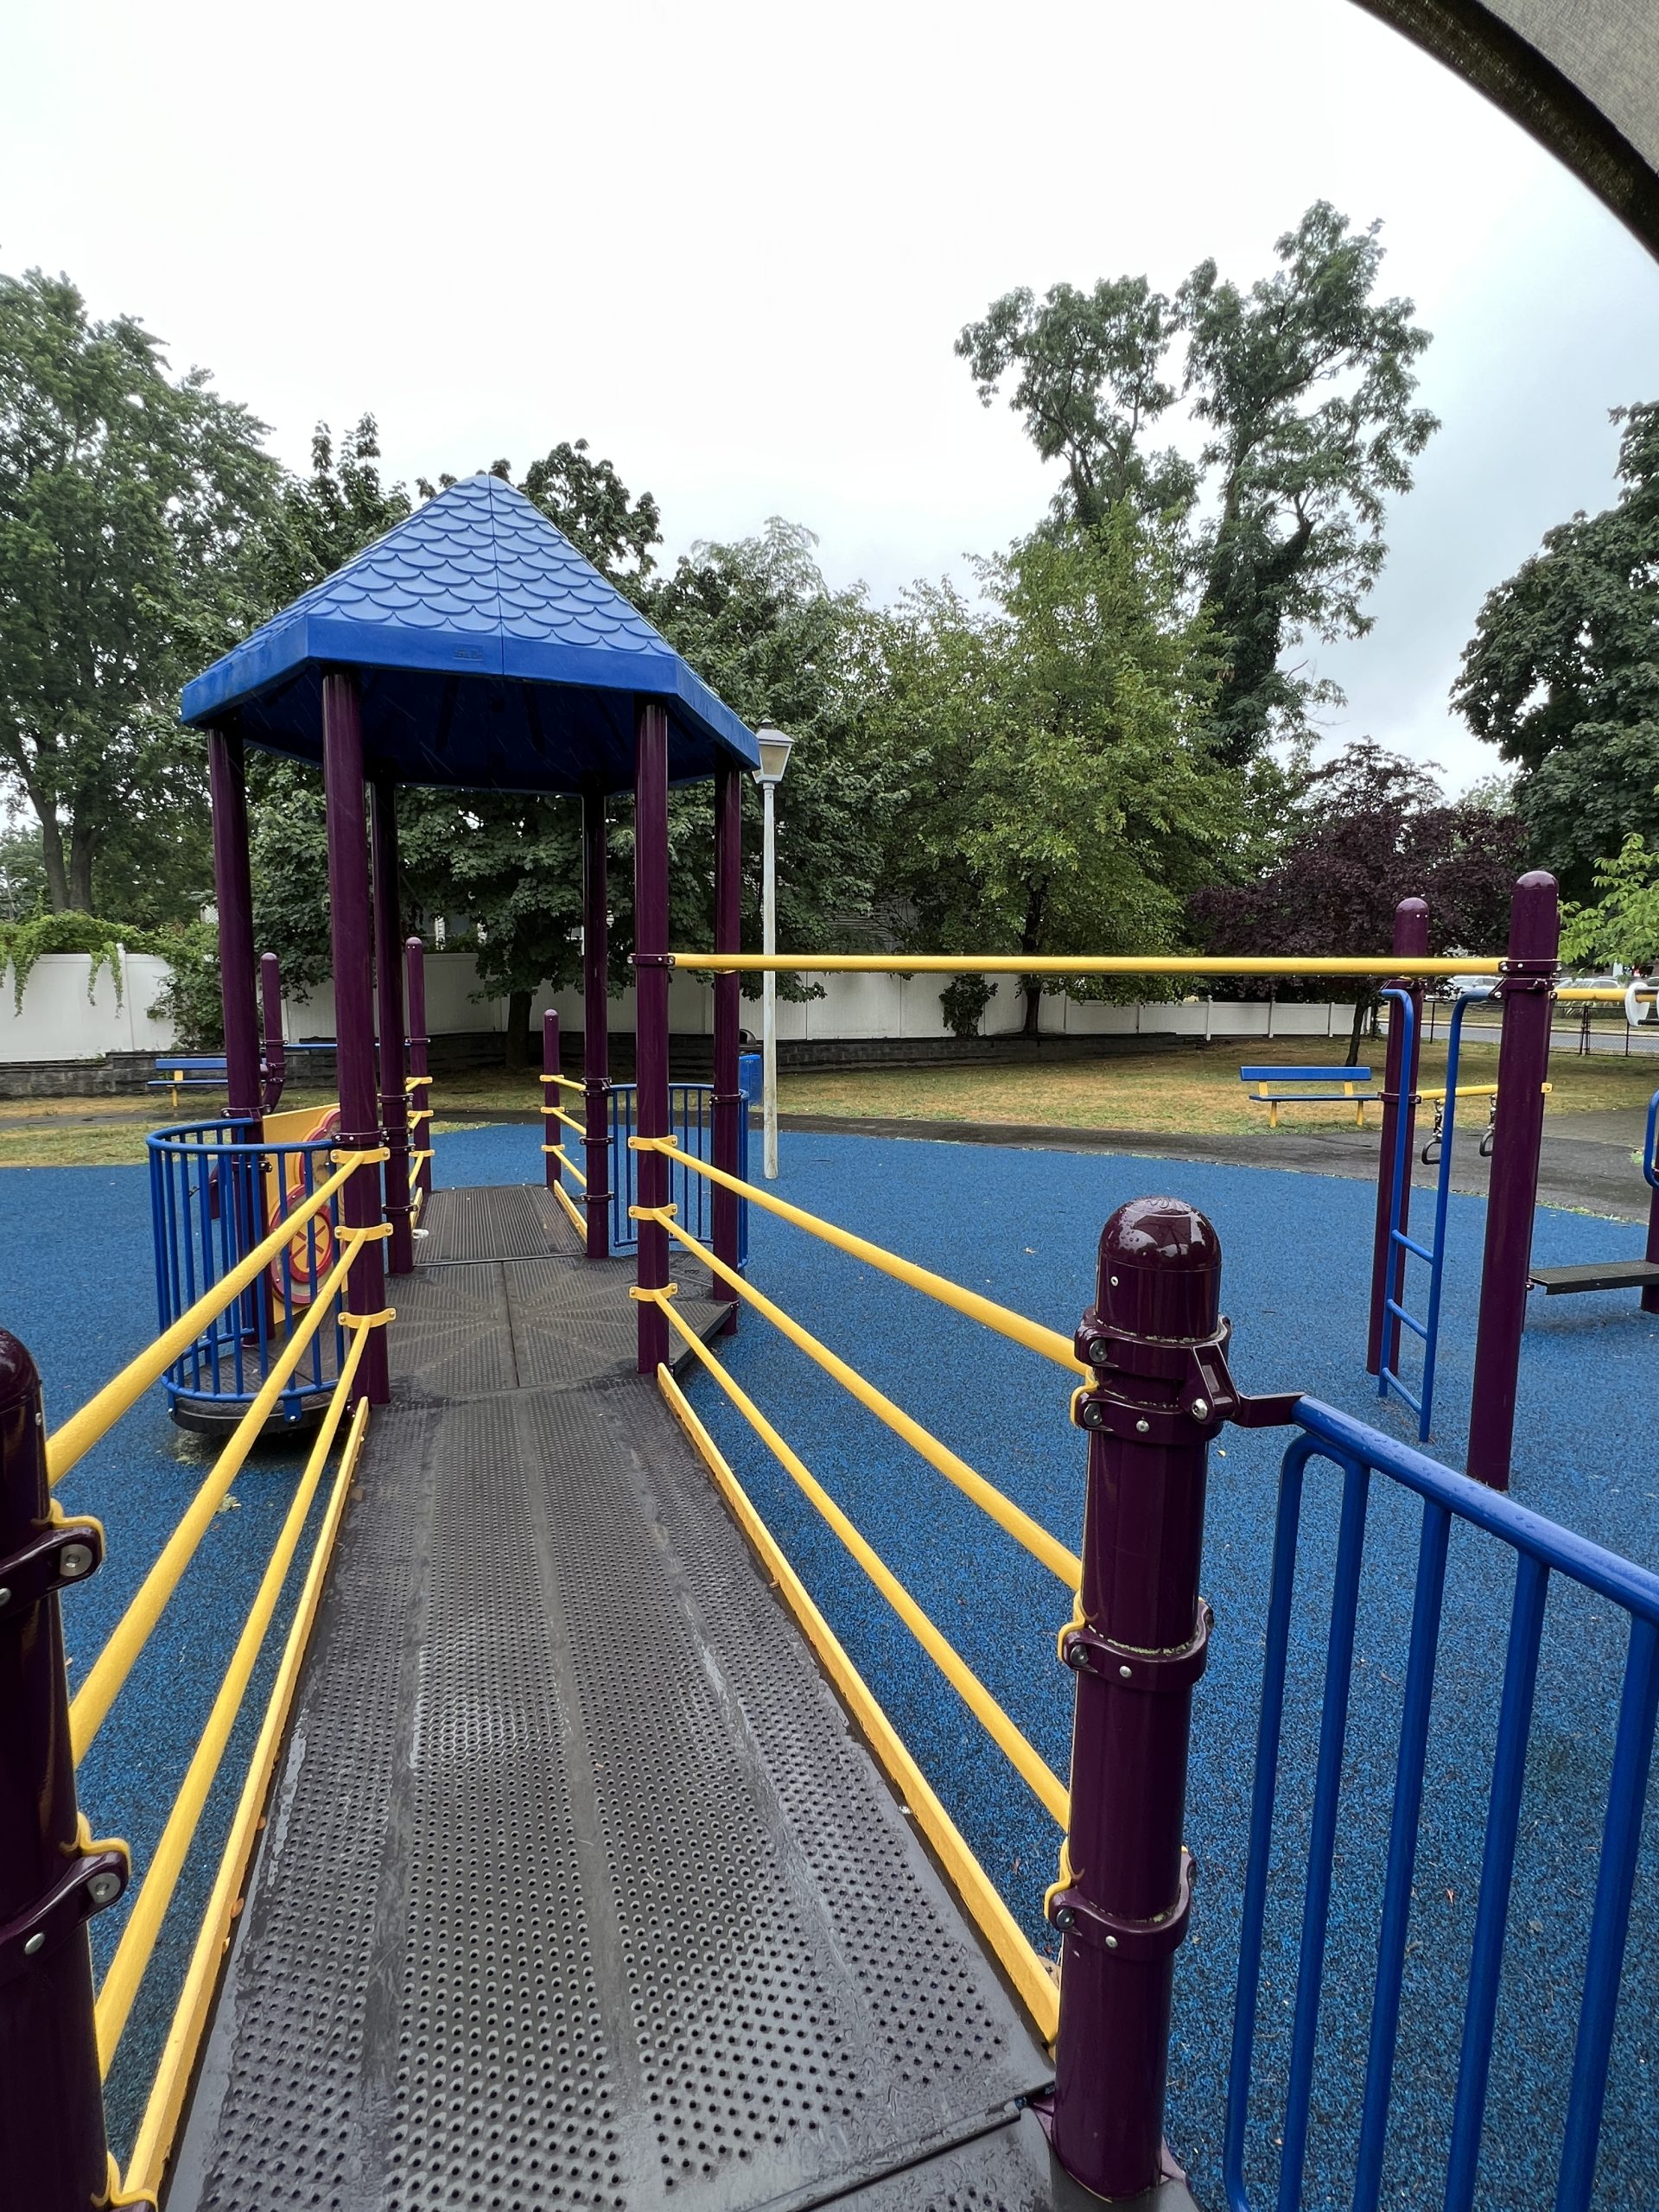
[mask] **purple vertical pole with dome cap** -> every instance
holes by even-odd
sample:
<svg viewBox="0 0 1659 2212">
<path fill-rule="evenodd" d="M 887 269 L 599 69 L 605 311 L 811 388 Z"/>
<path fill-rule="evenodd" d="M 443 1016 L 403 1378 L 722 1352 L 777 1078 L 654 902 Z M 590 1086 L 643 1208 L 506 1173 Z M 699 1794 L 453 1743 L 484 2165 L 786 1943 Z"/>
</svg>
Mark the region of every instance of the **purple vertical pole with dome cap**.
<svg viewBox="0 0 1659 2212">
<path fill-rule="evenodd" d="M 389 1270 L 392 1275 L 409 1274 L 413 1267 L 403 945 L 395 780 L 388 774 L 377 772 L 371 784 L 373 901 L 381 1118 L 388 1154 L 384 1174 L 385 1217 L 391 1226 Z"/>
<path fill-rule="evenodd" d="M 586 1255 L 589 1260 L 604 1260 L 609 1254 L 608 897 L 606 800 L 603 791 L 594 785 L 582 792 L 584 1033 L 584 1172 L 588 1179 L 584 1197 L 587 1228 Z"/>
<path fill-rule="evenodd" d="M 1419 1077 L 1423 984 L 1420 979 L 1405 983 L 1414 1008 L 1408 1055 L 1406 1049 L 1403 1022 L 1390 1018 L 1386 1049 L 1367 1353 L 1367 1372 L 1379 1374 L 1385 1354 L 1389 1368 L 1398 1372 L 1401 1324 L 1387 1312 L 1388 1300 L 1402 1302 L 1406 1254 L 1391 1241 L 1391 1195 L 1399 1118 L 1405 1116 L 1406 1182 L 1400 1194 L 1399 1229 L 1408 1228 L 1411 1162 L 1414 1156 L 1415 1098 Z M 1408 898 L 1396 904 L 1391 950 L 1402 958 L 1427 957 L 1428 911 L 1422 899 Z"/>
<path fill-rule="evenodd" d="M 1174 1953 L 1186 1934 L 1193 1867 L 1182 1841 L 1192 1696 L 1205 1662 L 1210 1618 L 1198 1592 L 1209 1439 L 1239 1405 L 1224 1363 L 1228 1326 L 1219 1317 L 1220 1243 L 1207 1217 L 1180 1200 L 1152 1198 L 1128 1203 L 1111 1216 L 1100 1237 L 1096 1299 L 1077 1334 L 1077 1351 L 1095 1378 L 1074 1400 L 1074 1416 L 1090 1434 L 1078 1621 L 1061 1637 L 1061 1656 L 1076 1679 L 1070 1827 L 1061 1881 L 1049 1894 L 1048 1916 L 1062 1936 L 1059 2023 L 1049 2133 L 1060 2164 L 1096 2196 L 1116 2200 L 1185 2180 L 1164 2145 L 1163 2118 Z"/>
<path fill-rule="evenodd" d="M 740 1174 L 741 1116 L 747 1111 L 739 1083 L 741 983 L 734 973 L 715 976 L 714 982 L 714 1164 L 729 1175 Z M 715 829 L 714 950 L 734 952 L 741 949 L 741 774 L 738 764 L 723 758 L 715 770 Z M 712 1205 L 712 1245 L 716 1256 L 734 1268 L 740 1262 L 740 1201 L 735 1192 L 715 1185 Z M 729 1306 L 722 1332 L 736 1330 L 739 1307 L 736 1292 L 716 1277 L 713 1295 Z"/>
<path fill-rule="evenodd" d="M 378 1149 L 371 952 L 371 916 L 359 702 L 356 679 L 349 674 L 334 671 L 322 679 L 322 718 L 331 938 L 336 1021 L 336 1059 L 343 1151 Z M 384 1311 L 385 1273 L 379 1242 L 361 1245 L 347 1277 L 348 1310 L 365 1316 Z M 379 1168 L 372 1163 L 358 1167 L 341 1192 L 340 1217 L 346 1228 L 373 1228 L 382 1220 Z M 390 1394 L 385 1329 L 375 1327 L 359 1367 L 353 1395 L 376 1405 L 388 1403 Z"/>
<path fill-rule="evenodd" d="M 416 1177 L 416 1185 L 423 1198 L 429 1198 L 432 1187 L 433 1122 L 430 1117 L 430 1096 L 425 984 L 423 942 L 417 935 L 405 940 L 409 1071 L 419 1086 L 415 1096 L 417 1108 L 426 1110 L 427 1117 L 417 1125 L 421 1137 L 415 1149 L 424 1153 Z"/>
<path fill-rule="evenodd" d="M 1503 1019 L 1466 1472 L 1498 1491 L 1509 1488 L 1519 1365 L 1528 1292 L 1560 931 L 1558 887 L 1554 876 L 1541 870 L 1522 876 L 1513 893 L 1509 948 L 1497 987 Z"/>
<path fill-rule="evenodd" d="M 245 759 L 241 737 L 214 728 L 207 738 L 215 896 L 217 909 L 229 1114 L 233 1118 L 257 1121 L 261 1115 L 262 1095 Z"/>
<path fill-rule="evenodd" d="M 666 1138 L 670 1133 L 668 1051 L 668 725 L 665 708 L 643 700 L 636 708 L 635 897 L 636 1091 L 638 1134 L 643 1138 Z M 637 1285 L 641 1292 L 663 1290 L 669 1281 L 669 1236 L 662 1224 L 642 1220 L 638 1224 Z M 640 1373 L 652 1373 L 670 1357 L 669 1325 L 657 1303 L 642 1297 L 638 1307 L 638 1363 Z M 669 1162 L 660 1152 L 641 1151 L 635 1181 L 640 1207 L 664 1207 L 669 1199 Z"/>
<path fill-rule="evenodd" d="M 17 1339 L 0 1330 L 0 2199 L 22 2212 L 81 2212 L 106 2201 L 109 2176 L 86 1918 L 119 1898 L 130 1873 L 124 1847 L 86 1846 L 80 1840 L 58 1589 L 90 1575 L 103 1555 L 96 1522 L 51 1521 L 40 1380 L 31 1355 Z"/>
</svg>

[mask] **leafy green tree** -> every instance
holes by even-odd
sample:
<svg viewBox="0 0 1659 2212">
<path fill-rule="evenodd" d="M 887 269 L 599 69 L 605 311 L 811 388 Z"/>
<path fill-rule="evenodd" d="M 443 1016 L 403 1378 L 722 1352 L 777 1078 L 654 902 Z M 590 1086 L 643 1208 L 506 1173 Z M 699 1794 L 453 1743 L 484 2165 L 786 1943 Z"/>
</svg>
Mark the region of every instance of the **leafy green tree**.
<svg viewBox="0 0 1659 2212">
<path fill-rule="evenodd" d="M 1618 465 L 1621 492 L 1613 505 L 1592 517 L 1581 512 L 1546 535 L 1541 550 L 1486 596 L 1452 698 L 1471 728 L 1521 768 L 1516 799 L 1532 831 L 1535 849 L 1576 898 L 1586 899 L 1599 868 L 1633 835 L 1650 841 L 1659 836 L 1659 402 L 1614 411 L 1623 427 Z"/>
<path fill-rule="evenodd" d="M 1650 973 L 1659 963 L 1659 849 L 1650 849 L 1640 832 L 1627 836 L 1618 855 L 1595 863 L 1592 883 L 1599 897 L 1592 903 L 1568 903 L 1564 909 L 1561 949 L 1564 960 L 1573 966 L 1632 966 Z"/>
<path fill-rule="evenodd" d="M 245 619 L 239 553 L 274 494 L 276 471 L 259 444 L 263 425 L 213 391 L 205 370 L 172 378 L 158 340 L 130 315 L 94 321 L 73 284 L 38 270 L 0 278 L 0 772 L 22 791 L 40 823 L 47 896 L 54 910 L 92 908 L 99 859 L 116 830 L 202 817 L 200 748 L 176 726 L 176 692 L 181 682 L 238 635 Z"/>
<path fill-rule="evenodd" d="M 1098 529 L 1041 532 L 979 569 L 983 606 L 970 605 L 949 584 L 913 589 L 901 607 L 888 653 L 890 694 L 883 713 L 897 719 L 925 795 L 911 817 L 908 881 L 925 943 L 946 950 L 1046 955 L 1172 949 L 1182 938 L 1188 897 L 1228 863 L 1243 827 L 1243 778 L 1217 758 L 1207 733 L 1209 664 L 1203 622 L 1184 615 L 1167 556 L 1125 507 Z M 1037 1031 L 1042 986 L 1026 985 L 1026 1028 Z"/>
<path fill-rule="evenodd" d="M 1413 464 L 1437 423 L 1414 404 L 1416 361 L 1429 342 L 1408 300 L 1375 298 L 1382 257 L 1376 223 L 1360 232 L 1323 200 L 1275 243 L 1279 268 L 1246 290 L 1220 279 L 1213 260 L 1199 264 L 1170 298 L 1128 276 L 1086 291 L 1058 285 L 1039 303 L 1028 290 L 1007 294 L 957 339 L 986 405 L 1012 374 L 1011 402 L 1040 453 L 1065 467 L 1056 513 L 1093 528 L 1119 506 L 1164 518 L 1190 563 L 1218 655 L 1211 718 L 1223 758 L 1243 766 L 1274 736 L 1303 728 L 1311 705 L 1336 695 L 1283 660 L 1299 639 L 1363 636 L 1372 625 L 1363 602 L 1387 556 L 1382 531 L 1387 499 L 1411 488 Z M 1171 351 L 1185 340 L 1181 392 L 1206 435 L 1195 469 L 1173 451 L 1147 452 L 1145 437 L 1176 402 Z"/>
</svg>

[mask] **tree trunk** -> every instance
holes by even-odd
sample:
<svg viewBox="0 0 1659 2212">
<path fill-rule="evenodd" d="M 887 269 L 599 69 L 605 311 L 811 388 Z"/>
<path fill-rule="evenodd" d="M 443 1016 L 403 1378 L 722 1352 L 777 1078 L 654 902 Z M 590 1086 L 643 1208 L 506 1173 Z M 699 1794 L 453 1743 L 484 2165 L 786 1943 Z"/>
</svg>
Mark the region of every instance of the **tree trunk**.
<svg viewBox="0 0 1659 2212">
<path fill-rule="evenodd" d="M 1035 956 L 1040 948 L 1042 920 L 1046 905 L 1046 883 L 1029 888 L 1020 946 L 1022 955 Z M 1023 982 L 1025 1004 L 1022 1034 L 1034 1040 L 1040 1036 L 1041 979 L 1028 976 Z"/>
<path fill-rule="evenodd" d="M 505 1065 L 509 1071 L 523 1071 L 529 1064 L 529 1031 L 532 994 L 527 990 L 509 993 L 507 1022 L 505 1043 Z"/>
<path fill-rule="evenodd" d="M 73 908 L 90 913 L 93 911 L 92 879 L 94 839 L 91 830 L 85 830 L 78 820 L 72 823 L 67 886 L 68 905 Z"/>
<path fill-rule="evenodd" d="M 1367 1009 L 1368 1001 L 1362 993 L 1356 999 L 1349 1042 L 1344 1065 L 1351 1067 L 1357 1065 L 1360 1045 Z"/>
<path fill-rule="evenodd" d="M 71 905 L 61 832 L 54 809 L 30 791 L 29 797 L 41 824 L 43 862 L 49 904 L 53 912 L 62 912 Z"/>
</svg>

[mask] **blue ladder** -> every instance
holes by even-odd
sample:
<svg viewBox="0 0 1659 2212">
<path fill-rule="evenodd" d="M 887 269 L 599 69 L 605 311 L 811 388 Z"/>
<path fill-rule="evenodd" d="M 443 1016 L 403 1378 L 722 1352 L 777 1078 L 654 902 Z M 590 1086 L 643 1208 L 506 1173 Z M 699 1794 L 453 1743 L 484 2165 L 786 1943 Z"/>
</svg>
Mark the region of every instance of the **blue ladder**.
<svg viewBox="0 0 1659 2212">
<path fill-rule="evenodd" d="M 1401 1225 L 1409 1175 L 1408 1117 L 1403 1110 L 1397 1112 L 1389 1205 L 1389 1284 L 1395 1281 L 1395 1255 L 1413 1256 L 1427 1265 L 1429 1272 L 1427 1313 L 1421 1320 L 1390 1293 L 1385 1299 L 1386 1315 L 1417 1336 L 1423 1346 L 1421 1395 L 1414 1395 L 1388 1360 L 1388 1325 L 1386 1321 L 1378 1380 L 1378 1397 L 1385 1400 L 1391 1389 L 1417 1414 L 1419 1441 L 1427 1441 L 1430 1434 L 1440 1312 L 1462 1025 L 1468 1006 L 1491 998 L 1491 985 L 1460 991 L 1451 1017 L 1433 1232 L 1428 1246 L 1418 1242 Z M 1394 1004 L 1404 1023 L 1403 1046 L 1399 1063 L 1402 1069 L 1413 1067 L 1416 1010 L 1409 992 L 1396 987 L 1385 989 L 1382 995 Z M 1653 1159 L 1655 1112 L 1650 1110 L 1647 1158 Z M 1403 1263 L 1399 1269 L 1403 1296 Z"/>
</svg>

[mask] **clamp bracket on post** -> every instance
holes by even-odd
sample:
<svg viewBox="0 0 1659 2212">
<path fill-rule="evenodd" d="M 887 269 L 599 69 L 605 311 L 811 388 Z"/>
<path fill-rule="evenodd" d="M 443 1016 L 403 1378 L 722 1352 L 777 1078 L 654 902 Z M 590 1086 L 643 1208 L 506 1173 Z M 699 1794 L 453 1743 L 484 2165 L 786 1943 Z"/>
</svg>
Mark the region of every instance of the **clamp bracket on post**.
<svg viewBox="0 0 1659 2212">
<path fill-rule="evenodd" d="M 1073 1623 L 1059 1633 L 1058 1653 L 1062 1663 L 1076 1673 L 1087 1675 L 1123 1688 L 1146 1694 L 1169 1694 L 1190 1688 L 1202 1676 L 1207 1663 L 1207 1643 L 1214 1616 L 1209 1605 L 1202 1601 L 1193 1636 L 1187 1644 L 1170 1651 L 1146 1651 L 1116 1643 L 1085 1624 Z"/>
<path fill-rule="evenodd" d="M 53 1520 L 35 1539 L 0 1560 L 0 1624 L 25 1617 L 29 1608 L 52 1592 L 87 1579 L 103 1563 L 105 1531 L 96 1520 L 86 1518 L 71 1521 Z"/>
<path fill-rule="evenodd" d="M 1492 994 L 1501 998 L 1522 994 L 1554 993 L 1560 965 L 1555 958 L 1504 957 L 1499 963 L 1499 980 Z"/>
<path fill-rule="evenodd" d="M 1182 1847 L 1176 1900 L 1165 1914 L 1146 1920 L 1131 1920 L 1110 1914 L 1091 1902 L 1075 1884 L 1052 1889 L 1046 1898 L 1046 1915 L 1050 1924 L 1061 1933 L 1119 1958 L 1139 1962 L 1166 1957 L 1180 1946 L 1186 1934 L 1196 1866 L 1190 1853 Z"/>
<path fill-rule="evenodd" d="M 1300 1392 L 1252 1396 L 1239 1391 L 1231 1376 L 1225 1354 L 1232 1329 L 1224 1316 L 1211 1337 L 1198 1341 L 1154 1338 L 1128 1332 L 1090 1313 L 1073 1339 L 1078 1361 L 1094 1371 L 1095 1383 L 1074 1393 L 1071 1418 L 1077 1426 L 1145 1444 L 1169 1444 L 1211 1438 L 1227 1422 L 1244 1427 L 1280 1427 L 1290 1422 Z"/>
<path fill-rule="evenodd" d="M 25 1911 L 0 1927 L 0 1986 L 10 1981 L 42 1955 L 54 1949 L 88 1918 L 114 1904 L 124 1892 L 130 1878 L 130 1855 L 124 1843 L 111 1841 L 81 1847 L 48 1893 Z"/>
</svg>

